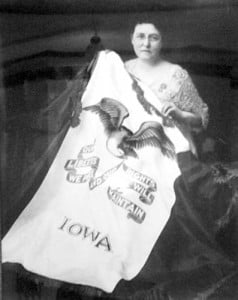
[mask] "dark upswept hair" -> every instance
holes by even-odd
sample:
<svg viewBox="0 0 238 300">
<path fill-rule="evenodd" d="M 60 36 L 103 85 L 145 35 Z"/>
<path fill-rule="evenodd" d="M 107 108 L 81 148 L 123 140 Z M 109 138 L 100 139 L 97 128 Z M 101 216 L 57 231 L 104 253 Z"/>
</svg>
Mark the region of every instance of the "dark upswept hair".
<svg viewBox="0 0 238 300">
<path fill-rule="evenodd" d="M 161 38 L 162 38 L 162 34 L 161 29 L 159 25 L 158 21 L 153 18 L 151 18 L 147 16 L 139 16 L 132 20 L 131 19 L 130 31 L 130 35 L 132 35 L 133 34 L 135 29 L 137 25 L 146 24 L 152 24 L 157 29 L 160 34 Z"/>
</svg>

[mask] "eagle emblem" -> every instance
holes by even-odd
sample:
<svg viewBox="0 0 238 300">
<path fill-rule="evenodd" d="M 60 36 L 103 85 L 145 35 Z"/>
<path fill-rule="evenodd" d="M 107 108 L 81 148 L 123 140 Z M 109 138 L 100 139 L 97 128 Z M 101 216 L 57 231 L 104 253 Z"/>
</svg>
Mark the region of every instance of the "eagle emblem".
<svg viewBox="0 0 238 300">
<path fill-rule="evenodd" d="M 98 115 L 100 120 L 103 124 L 106 135 L 108 136 L 106 144 L 108 151 L 117 157 L 124 158 L 131 156 L 135 158 L 139 158 L 136 150 L 146 147 L 156 147 L 161 150 L 162 154 L 170 158 L 175 158 L 175 149 L 173 144 L 164 132 L 162 125 L 158 122 L 152 121 L 143 122 L 135 133 L 123 125 L 124 120 L 130 115 L 126 107 L 120 102 L 114 99 L 108 98 L 103 98 L 99 103 L 89 106 L 83 108 L 83 110 L 92 112 Z"/>
</svg>

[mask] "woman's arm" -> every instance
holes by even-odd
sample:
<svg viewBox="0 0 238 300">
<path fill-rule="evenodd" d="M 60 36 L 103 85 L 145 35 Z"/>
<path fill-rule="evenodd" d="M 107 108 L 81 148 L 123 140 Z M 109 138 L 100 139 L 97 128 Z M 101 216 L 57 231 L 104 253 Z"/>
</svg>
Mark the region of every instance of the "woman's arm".
<svg viewBox="0 0 238 300">
<path fill-rule="evenodd" d="M 188 127 L 192 130 L 198 130 L 202 128 L 203 126 L 202 121 L 202 117 L 198 114 L 191 112 L 184 111 L 180 109 L 173 103 L 168 103 L 163 106 L 162 112 L 166 117 L 170 117 L 176 121 L 181 124 L 183 124 Z"/>
<path fill-rule="evenodd" d="M 179 86 L 179 90 L 175 98 L 164 105 L 162 112 L 167 116 L 169 116 L 179 123 L 183 124 L 192 130 L 199 130 L 203 129 L 207 127 L 209 117 L 207 104 L 202 100 L 187 71 L 181 68 L 174 74 L 175 83 Z"/>
</svg>

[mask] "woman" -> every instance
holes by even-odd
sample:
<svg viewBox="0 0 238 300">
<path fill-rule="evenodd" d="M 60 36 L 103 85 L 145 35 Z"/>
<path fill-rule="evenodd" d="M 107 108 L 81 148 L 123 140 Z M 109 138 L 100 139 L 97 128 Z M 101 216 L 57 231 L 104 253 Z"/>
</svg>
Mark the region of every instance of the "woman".
<svg viewBox="0 0 238 300">
<path fill-rule="evenodd" d="M 178 162 L 183 174 L 175 181 L 176 202 L 168 222 L 152 251 L 150 256 L 140 273 L 131 281 L 121 280 L 111 295 L 93 288 L 63 283 L 61 287 L 57 292 L 57 299 L 76 299 L 82 295 L 89 299 L 100 299 L 123 300 L 128 299 L 132 300 L 151 299 L 155 300 L 166 299 L 194 299 L 198 292 L 207 289 L 222 278 L 226 271 L 232 267 L 230 261 L 217 251 L 212 230 L 213 219 L 217 219 L 214 209 L 209 210 L 209 215 L 204 214 L 204 210 L 217 205 L 218 201 L 223 202 L 221 189 L 211 189 L 212 181 L 209 169 L 197 161 L 189 151 L 178 155 Z M 128 71 L 149 85 L 158 96 L 159 100 L 164 102 L 163 111 L 164 115 L 172 118 L 180 126 L 190 130 L 199 129 L 207 125 L 207 107 L 199 97 L 186 72 L 180 67 L 161 60 L 159 53 L 161 45 L 161 37 L 159 32 L 153 24 L 143 23 L 136 26 L 132 38 L 133 46 L 138 57 L 126 63 Z M 21 287 L 23 279 L 19 277 L 19 287 Z M 54 281 L 50 279 L 49 284 L 53 286 Z M 194 177 L 193 169 L 197 172 Z M 208 198 L 207 192 L 211 193 Z M 28 290 L 32 289 L 30 284 Z M 30 273 L 29 277 L 34 276 Z M 216 199 L 215 203 L 212 199 Z M 215 280 L 211 277 L 215 276 Z"/>
<path fill-rule="evenodd" d="M 233 268 L 232 262 L 224 254 L 216 240 L 216 223 L 219 218 L 226 210 L 231 194 L 230 188 L 226 185 L 217 184 L 213 176 L 211 168 L 197 159 L 191 152 L 178 153 L 178 163 L 182 174 L 176 181 L 174 187 L 176 195 L 176 201 L 170 218 L 163 232 L 159 238 L 143 270 L 135 279 L 129 282 L 121 281 L 114 293 L 117 295 L 126 291 L 132 291 L 131 285 L 140 290 L 144 282 L 150 287 L 145 295 L 150 294 L 151 285 L 153 291 L 151 299 L 194 299 L 196 294 L 202 296 L 216 295 L 218 288 Z M 195 147 L 191 137 L 193 133 L 205 129 L 208 123 L 208 107 L 200 97 L 187 71 L 178 65 L 164 60 L 160 57 L 161 43 L 161 34 L 158 28 L 151 22 L 136 23 L 131 39 L 134 50 L 137 57 L 126 62 L 126 68 L 134 77 L 148 85 L 162 103 L 162 113 L 173 121 L 191 141 L 191 151 L 195 153 Z M 219 295 L 216 299 L 226 298 L 222 287 Z M 162 295 L 164 289 L 167 296 Z"/>
<path fill-rule="evenodd" d="M 140 23 L 137 23 L 131 36 L 131 40 L 135 53 L 137 57 L 126 62 L 125 65 L 128 71 L 140 80 L 147 84 L 156 95 L 163 105 L 162 112 L 165 116 L 171 118 L 176 124 L 190 140 L 191 132 L 195 131 L 199 131 L 207 126 L 208 122 L 208 107 L 201 99 L 191 79 L 186 70 L 185 70 L 178 65 L 171 63 L 162 59 L 160 55 L 162 40 L 160 31 L 153 23 L 147 22 Z M 191 142 L 193 152 L 195 152 L 195 148 L 193 142 Z"/>
</svg>

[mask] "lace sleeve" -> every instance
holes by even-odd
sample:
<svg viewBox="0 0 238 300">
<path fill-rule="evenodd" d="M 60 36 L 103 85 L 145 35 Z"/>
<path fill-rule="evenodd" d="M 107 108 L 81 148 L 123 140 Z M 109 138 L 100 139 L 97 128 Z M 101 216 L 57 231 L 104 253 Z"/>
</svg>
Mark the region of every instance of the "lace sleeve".
<svg viewBox="0 0 238 300">
<path fill-rule="evenodd" d="M 175 104 L 182 110 L 194 113 L 201 116 L 202 121 L 203 128 L 206 128 L 208 124 L 209 118 L 209 113 L 207 104 L 202 100 L 195 86 L 194 85 L 192 80 L 187 71 L 181 68 L 182 69 L 177 70 L 174 75 L 174 79 L 178 81 L 180 88 L 178 93 L 178 97 L 176 97 Z"/>
</svg>

